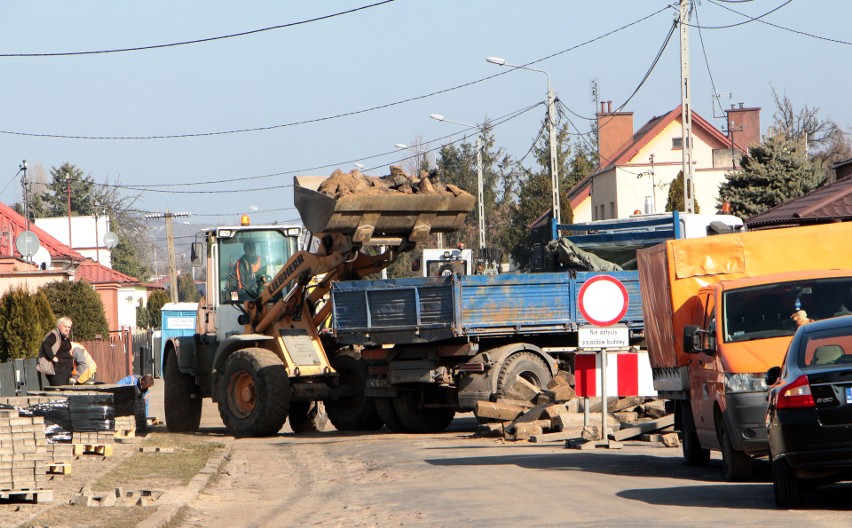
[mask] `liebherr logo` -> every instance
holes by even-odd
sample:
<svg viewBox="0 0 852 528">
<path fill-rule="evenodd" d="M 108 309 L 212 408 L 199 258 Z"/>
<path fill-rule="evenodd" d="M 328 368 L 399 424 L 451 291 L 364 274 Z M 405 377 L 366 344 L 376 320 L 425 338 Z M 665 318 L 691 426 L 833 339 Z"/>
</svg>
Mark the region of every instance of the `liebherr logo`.
<svg viewBox="0 0 852 528">
<path fill-rule="evenodd" d="M 294 261 L 267 285 L 267 294 L 271 295 L 282 285 L 290 281 L 290 276 L 304 263 L 304 255 L 300 253 Z"/>
</svg>

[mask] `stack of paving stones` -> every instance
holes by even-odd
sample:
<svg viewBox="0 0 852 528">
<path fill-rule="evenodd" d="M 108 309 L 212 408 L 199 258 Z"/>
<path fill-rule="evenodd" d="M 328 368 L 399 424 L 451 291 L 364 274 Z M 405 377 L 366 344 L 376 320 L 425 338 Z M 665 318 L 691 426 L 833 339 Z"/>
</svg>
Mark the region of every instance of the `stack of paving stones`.
<svg viewBox="0 0 852 528">
<path fill-rule="evenodd" d="M 137 420 L 135 416 L 116 416 L 115 421 L 115 433 L 114 437 L 117 439 L 130 438 L 135 437 L 137 426 Z"/>
<path fill-rule="evenodd" d="M 45 425 L 42 417 L 21 417 L 16 410 L 1 410 L 0 415 L 0 497 L 12 499 L 27 499 L 31 497 L 35 502 L 50 502 L 53 498 L 53 491 L 45 488 L 47 481 L 45 466 L 47 455 L 44 433 Z"/>
<path fill-rule="evenodd" d="M 73 445 L 66 443 L 49 443 L 45 437 L 45 429 L 47 425 L 41 417 L 36 418 L 41 421 L 40 436 L 40 441 L 44 445 L 46 455 L 45 464 L 47 470 L 52 466 L 60 466 L 70 464 L 73 458 Z M 0 398 L 0 403 L 12 406 L 19 409 L 23 409 L 27 407 L 60 399 L 63 398 L 56 396 L 44 396 L 31 395 L 27 396 L 7 397 Z"/>
</svg>

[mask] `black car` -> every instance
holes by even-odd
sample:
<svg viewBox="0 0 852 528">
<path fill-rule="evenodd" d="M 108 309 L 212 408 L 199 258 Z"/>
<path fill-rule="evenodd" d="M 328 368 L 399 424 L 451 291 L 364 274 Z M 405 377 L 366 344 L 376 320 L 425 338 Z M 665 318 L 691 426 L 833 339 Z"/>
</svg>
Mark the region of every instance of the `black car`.
<svg viewBox="0 0 852 528">
<path fill-rule="evenodd" d="M 789 347 L 783 367 L 774 367 L 767 372 L 767 383 L 770 387 L 767 423 L 775 500 L 778 507 L 793 508 L 802 506 L 805 492 L 818 486 L 852 479 L 852 316 L 843 316 L 809 323 L 798 329 Z"/>
</svg>

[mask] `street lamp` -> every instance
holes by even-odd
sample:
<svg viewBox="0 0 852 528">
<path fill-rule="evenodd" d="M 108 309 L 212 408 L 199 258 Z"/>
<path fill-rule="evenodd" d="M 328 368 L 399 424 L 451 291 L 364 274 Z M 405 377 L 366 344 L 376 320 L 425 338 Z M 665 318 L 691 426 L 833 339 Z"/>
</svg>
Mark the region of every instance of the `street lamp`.
<svg viewBox="0 0 852 528">
<path fill-rule="evenodd" d="M 481 142 L 482 131 L 480 126 L 446 119 L 443 115 L 431 113 L 429 117 L 438 121 L 461 125 L 466 127 L 478 130 L 476 141 L 477 169 L 477 189 L 479 236 L 479 248 L 482 249 L 486 248 L 484 213 L 484 190 L 483 177 L 482 154 L 482 140 Z"/>
<path fill-rule="evenodd" d="M 557 223 L 561 223 L 560 201 L 556 141 L 556 134 L 554 126 L 555 120 L 555 98 L 554 93 L 551 88 L 550 78 L 549 73 L 544 70 L 523 66 L 508 64 L 505 59 L 498 57 L 487 57 L 485 61 L 500 66 L 504 66 L 516 69 L 520 69 L 533 71 L 545 74 L 547 78 L 547 108 L 548 116 L 547 123 L 549 135 L 550 158 L 552 185 L 552 205 L 554 217 Z"/>
</svg>

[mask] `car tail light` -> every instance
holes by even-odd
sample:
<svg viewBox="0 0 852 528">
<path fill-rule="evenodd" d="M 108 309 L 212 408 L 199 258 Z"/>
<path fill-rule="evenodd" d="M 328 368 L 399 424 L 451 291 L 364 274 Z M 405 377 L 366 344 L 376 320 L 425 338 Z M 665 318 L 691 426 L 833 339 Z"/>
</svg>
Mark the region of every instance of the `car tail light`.
<svg viewBox="0 0 852 528">
<path fill-rule="evenodd" d="M 803 375 L 791 383 L 779 389 L 779 395 L 776 404 L 776 409 L 812 408 L 816 406 L 813 398 L 807 376 Z"/>
</svg>

